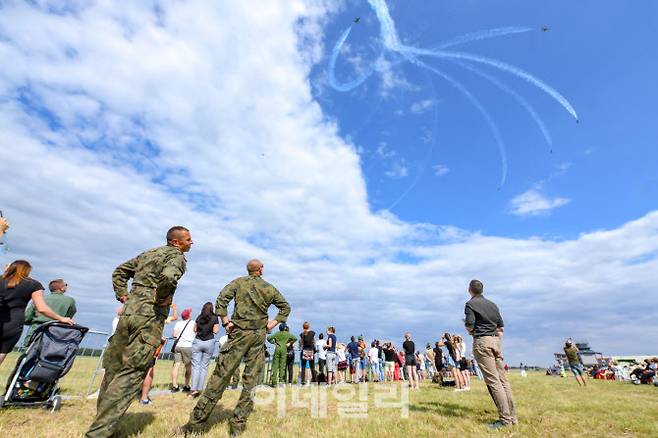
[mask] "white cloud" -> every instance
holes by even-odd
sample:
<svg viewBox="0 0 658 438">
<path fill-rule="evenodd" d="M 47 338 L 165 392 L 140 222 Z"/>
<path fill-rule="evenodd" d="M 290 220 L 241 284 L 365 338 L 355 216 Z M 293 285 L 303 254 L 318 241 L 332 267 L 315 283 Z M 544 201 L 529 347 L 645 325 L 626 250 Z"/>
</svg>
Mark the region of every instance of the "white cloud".
<svg viewBox="0 0 658 438">
<path fill-rule="evenodd" d="M 533 216 L 549 214 L 554 209 L 568 204 L 571 200 L 561 197 L 549 198 L 540 192 L 541 187 L 536 186 L 515 197 L 510 201 L 509 208 L 510 213 L 519 216 Z"/>
<path fill-rule="evenodd" d="M 392 178 L 403 178 L 407 176 L 408 176 L 408 169 L 403 163 L 399 162 L 395 163 L 394 163 L 392 167 L 388 170 L 384 172 L 387 177 Z"/>
<path fill-rule="evenodd" d="M 399 341 L 403 332 L 411 329 L 418 342 L 434 340 L 438 332 L 460 329 L 466 283 L 473 277 L 484 279 L 488 294 L 500 305 L 507 324 L 506 348 L 510 360 L 548 362 L 564 336 L 588 336 L 595 347 L 612 352 L 636 352 L 653 342 L 649 327 L 658 316 L 652 294 L 637 294 L 656 276 L 658 261 L 649 255 L 658 251 L 658 211 L 612 230 L 592 232 L 562 242 L 539 238 L 519 239 L 485 235 L 456 227 L 406 223 L 388 212 L 371 211 L 356 148 L 341 138 L 310 93 L 309 70 L 323 53 L 321 29 L 334 2 L 287 1 L 258 3 L 236 2 L 220 6 L 214 1 L 165 3 L 159 16 L 146 3 L 69 3 L 76 13 L 51 14 L 24 1 L 5 5 L 0 16 L 0 57 L 8 60 L 0 73 L 0 160 L 3 178 L 0 205 L 11 222 L 9 254 L 0 257 L 0 263 L 23 257 L 34 263 L 36 279 L 66 278 L 79 304 L 79 321 L 98 329 L 109 328 L 115 304 L 109 277 L 113 267 L 142 250 L 160 244 L 168 225 L 187 224 L 196 242 L 175 299 L 181 307 L 198 308 L 232 278 L 243 274 L 245 261 L 253 256 L 264 259 L 267 277 L 285 293 L 293 307 L 290 323 L 294 328 L 308 318 L 316 328 L 337 325 L 341 340 L 353 333 Z"/>
<path fill-rule="evenodd" d="M 438 104 L 438 101 L 434 99 L 425 99 L 420 101 L 419 101 L 412 104 L 409 109 L 411 113 L 417 114 L 421 114 L 431 109 Z"/>
<path fill-rule="evenodd" d="M 449 167 L 445 165 L 441 164 L 437 164 L 432 167 L 433 170 L 435 175 L 436 176 L 440 177 L 445 175 L 449 173 L 450 171 Z"/>
</svg>

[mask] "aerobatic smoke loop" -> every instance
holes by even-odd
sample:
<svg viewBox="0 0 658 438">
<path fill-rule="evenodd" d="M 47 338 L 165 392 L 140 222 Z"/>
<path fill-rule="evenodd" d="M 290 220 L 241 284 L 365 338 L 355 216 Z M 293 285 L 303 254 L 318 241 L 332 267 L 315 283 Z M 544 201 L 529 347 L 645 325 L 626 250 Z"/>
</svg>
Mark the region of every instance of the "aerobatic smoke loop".
<svg viewBox="0 0 658 438">
<path fill-rule="evenodd" d="M 498 145 L 502 168 L 500 186 L 505 183 L 507 174 L 507 162 L 504 142 L 498 128 L 493 119 L 482 103 L 460 82 L 437 68 L 422 61 L 420 57 L 427 57 L 446 60 L 470 71 L 490 82 L 503 91 L 511 96 L 528 112 L 539 127 L 547 143 L 552 146 L 551 137 L 543 121 L 531 105 L 519 94 L 492 76 L 474 67 L 471 63 L 482 64 L 509 73 L 522 79 L 537 87 L 556 101 L 578 122 L 578 115 L 568 100 L 552 87 L 533 75 L 513 65 L 494 59 L 470 53 L 444 50 L 447 48 L 471 42 L 508 35 L 528 32 L 534 29 L 527 27 L 504 27 L 475 32 L 456 37 L 441 44 L 435 49 L 423 49 L 405 45 L 400 40 L 385 0 L 368 0 L 376 15 L 380 25 L 380 34 L 383 48 L 403 58 L 393 63 L 397 64 L 405 61 L 431 72 L 447 82 L 465 96 L 484 118 Z M 335 66 L 340 52 L 352 29 L 351 25 L 342 34 L 333 48 L 328 68 L 328 79 L 331 86 L 338 91 L 347 92 L 357 87 L 367 80 L 376 70 L 376 63 L 362 75 L 348 82 L 339 82 L 335 75 Z M 384 50 L 380 56 L 384 56 Z"/>
</svg>

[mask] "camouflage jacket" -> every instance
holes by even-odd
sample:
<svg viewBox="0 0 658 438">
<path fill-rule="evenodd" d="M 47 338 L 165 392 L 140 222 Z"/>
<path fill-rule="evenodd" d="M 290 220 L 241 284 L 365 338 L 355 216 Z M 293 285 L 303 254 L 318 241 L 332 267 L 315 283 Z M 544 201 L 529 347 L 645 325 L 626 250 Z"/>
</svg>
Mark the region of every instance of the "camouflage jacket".
<svg viewBox="0 0 658 438">
<path fill-rule="evenodd" d="M 177 285 L 178 280 L 183 276 L 186 270 L 186 260 L 182 252 L 177 247 L 166 245 L 145 252 L 117 267 L 112 274 L 113 287 L 118 300 L 122 296 L 129 295 L 126 301 L 124 315 L 143 315 L 148 316 L 157 315 L 167 317 Z M 132 278 L 132 292 L 128 295 L 127 283 Z"/>
<path fill-rule="evenodd" d="M 258 276 L 246 276 L 237 278 L 223 288 L 217 299 L 215 313 L 221 317 L 227 316 L 227 308 L 230 301 L 235 300 L 233 314 L 231 319 L 236 327 L 246 330 L 261 329 L 266 327 L 268 319 L 268 307 L 273 304 L 279 311 L 275 318 L 278 322 L 285 322 L 290 312 L 290 306 L 281 293 L 273 286 Z"/>
<path fill-rule="evenodd" d="M 267 337 L 267 341 L 271 343 L 276 345 L 276 349 L 280 349 L 286 352 L 288 344 L 293 343 L 297 340 L 296 336 L 287 331 L 280 331 L 275 334 L 273 334 Z"/>
</svg>

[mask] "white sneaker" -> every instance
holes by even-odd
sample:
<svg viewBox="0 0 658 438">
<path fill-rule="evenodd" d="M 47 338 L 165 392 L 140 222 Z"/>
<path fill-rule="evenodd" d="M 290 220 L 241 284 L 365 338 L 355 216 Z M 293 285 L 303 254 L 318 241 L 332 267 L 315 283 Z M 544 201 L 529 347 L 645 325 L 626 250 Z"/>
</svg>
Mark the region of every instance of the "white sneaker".
<svg viewBox="0 0 658 438">
<path fill-rule="evenodd" d="M 464 391 L 470 391 L 471 390 L 470 386 L 468 387 L 463 388 Z"/>
<path fill-rule="evenodd" d="M 462 392 L 465 390 L 463 389 L 457 388 L 452 391 L 454 392 Z"/>
</svg>

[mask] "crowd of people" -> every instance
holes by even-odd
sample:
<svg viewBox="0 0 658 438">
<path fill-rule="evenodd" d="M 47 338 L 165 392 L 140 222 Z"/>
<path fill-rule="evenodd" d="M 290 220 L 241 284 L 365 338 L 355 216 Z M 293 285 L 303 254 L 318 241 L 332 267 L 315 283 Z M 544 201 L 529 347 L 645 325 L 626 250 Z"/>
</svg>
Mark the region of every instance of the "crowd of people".
<svg viewBox="0 0 658 438">
<path fill-rule="evenodd" d="M 627 381 L 637 385 L 644 384 L 653 384 L 658 387 L 658 357 L 647 358 L 640 361 L 633 360 L 620 363 L 610 358 L 600 358 L 594 363 L 587 366 L 583 363 L 579 349 L 571 339 L 567 339 L 563 348 L 566 360 L 558 360 L 558 365 L 546 370 L 546 375 L 557 375 L 565 378 L 569 369 L 580 386 L 585 387 L 589 378 L 599 380 Z"/>
<path fill-rule="evenodd" d="M 236 437 L 243 431 L 254 404 L 253 391 L 265 364 L 266 340 L 275 345 L 270 384 L 291 383 L 296 345 L 299 351 L 299 384 L 325 383 L 329 385 L 345 383 L 360 383 L 405 380 L 411 388 L 418 389 L 421 380 L 452 376 L 457 391 L 469 390 L 471 374 L 476 372 L 483 377 L 499 413 L 499 420 L 492 424 L 492 428 L 506 427 L 517 423 L 510 385 L 505 378 L 500 341 L 504 328 L 497 306 L 483 296 L 483 284 L 475 279 L 467 287 L 471 298 L 466 304 L 464 322 L 467 333 L 473 336 L 473 359 L 468 359 L 466 344 L 460 335 L 446 333 L 433 345 L 427 344 L 424 351 L 417 347 L 410 333 L 405 333 L 400 349 L 391 341 L 373 340 L 368 348 L 364 336 L 351 336 L 348 343 L 338 342 L 335 326 L 317 335 L 306 321 L 298 337 L 291 334 L 286 324 L 291 306 L 274 286 L 262 279 L 264 264 L 255 258 L 247 263 L 247 276 L 236 278 L 222 289 L 215 304 L 205 303 L 196 318 L 192 321 L 192 309 L 185 309 L 174 327 L 175 340 L 171 390 L 177 392 L 179 368 L 184 367 L 185 383 L 182 390 L 199 399 L 187 422 L 179 431 L 184 434 L 194 433 L 205 425 L 213 409 L 244 363 L 242 374 L 243 388 L 229 423 L 229 434 Z M 153 402 L 147 397 L 153 381 L 154 365 L 164 346 L 163 329 L 166 323 L 178 320 L 173 300 L 178 281 L 185 273 L 187 262 L 184 255 L 194 244 L 186 227 L 176 226 L 167 232 L 165 245 L 146 251 L 118 266 L 111 276 L 116 299 L 121 303 L 113 324 L 113 332 L 103 357 L 104 374 L 98 394 L 96 416 L 85 436 L 90 437 L 113 436 L 119 421 L 134 399 L 139 398 L 144 405 Z M 39 325 L 44 318 L 74 325 L 75 303 L 62 296 L 69 286 L 61 278 L 50 282 L 51 295 L 45 300 L 41 283 L 30 278 L 31 266 L 26 260 L 16 260 L 4 269 L 0 283 L 0 295 L 3 318 L 0 322 L 0 364 L 18 342 L 25 322 Z M 220 324 L 226 333 L 214 371 L 206 383 L 206 378 Z M 267 312 L 270 305 L 279 309 L 274 319 L 269 319 Z M 232 318 L 227 313 L 231 301 L 234 305 Z M 280 332 L 267 336 L 277 325 Z M 31 300 L 34 309 L 27 309 Z"/>
<path fill-rule="evenodd" d="M 313 383 L 329 385 L 351 383 L 408 381 L 410 388 L 417 389 L 420 381 L 427 380 L 443 382 L 445 377 L 452 378 L 457 392 L 470 390 L 470 376 L 482 376 L 475 360 L 467 357 L 465 342 L 461 336 L 445 333 L 434 345 L 427 343 L 424 350 L 417 349 L 410 333 L 406 333 L 399 349 L 393 341 L 372 340 L 368 346 L 363 335 L 350 337 L 348 342 L 338 342 L 335 327 L 331 326 L 326 328 L 326 333 L 317 333 L 312 330 L 309 322 L 304 322 L 299 336 L 291 335 L 288 325 L 282 324 L 279 328 L 279 332 L 268 337 L 268 341 L 276 346 L 272 357 L 270 385 L 274 386 L 282 384 L 297 384 L 307 386 Z M 296 377 L 294 364 L 298 364 Z"/>
</svg>

